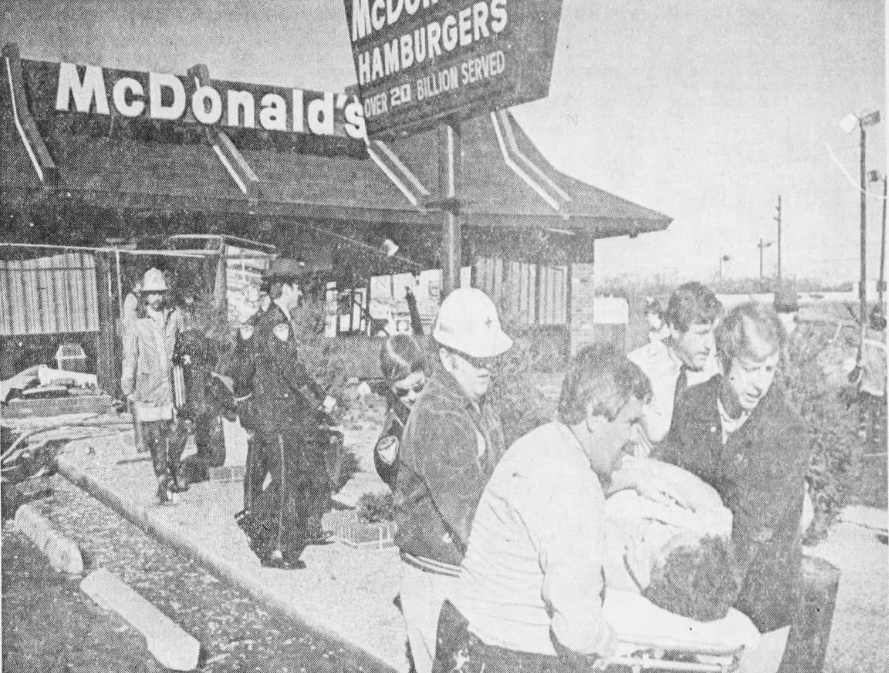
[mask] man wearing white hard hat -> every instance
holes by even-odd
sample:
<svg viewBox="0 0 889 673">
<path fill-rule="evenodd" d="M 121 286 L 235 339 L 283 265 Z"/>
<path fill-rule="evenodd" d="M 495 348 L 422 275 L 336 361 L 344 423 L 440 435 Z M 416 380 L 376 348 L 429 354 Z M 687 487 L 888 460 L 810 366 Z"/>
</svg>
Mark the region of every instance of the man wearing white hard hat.
<svg viewBox="0 0 889 673">
<path fill-rule="evenodd" d="M 435 654 L 437 624 L 440 607 L 455 585 L 475 510 L 489 477 L 505 449 L 501 422 L 485 399 L 491 382 L 491 369 L 495 358 L 508 351 L 513 340 L 503 332 L 495 305 L 482 291 L 471 288 L 460 288 L 451 293 L 442 303 L 432 335 L 442 367 L 433 376 L 416 402 L 404 431 L 395 494 L 397 532 L 395 540 L 402 558 L 400 600 L 415 668 L 418 673 L 430 672 Z"/>
<path fill-rule="evenodd" d="M 175 502 L 181 455 L 177 455 L 176 444 L 170 442 L 174 411 L 172 372 L 176 342 L 183 330 L 183 319 L 180 311 L 167 305 L 168 287 L 162 272 L 156 268 L 150 268 L 144 275 L 136 318 L 131 328 L 125 330 L 121 384 L 123 392 L 132 403 L 141 431 L 143 441 L 151 453 L 154 471 L 158 481 L 157 496 L 159 504 Z"/>
</svg>

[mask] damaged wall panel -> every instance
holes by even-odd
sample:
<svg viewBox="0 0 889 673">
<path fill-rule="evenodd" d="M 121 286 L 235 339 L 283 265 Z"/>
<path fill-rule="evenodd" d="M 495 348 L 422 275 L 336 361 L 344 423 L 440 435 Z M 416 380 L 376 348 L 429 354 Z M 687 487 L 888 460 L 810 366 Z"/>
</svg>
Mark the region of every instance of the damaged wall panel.
<svg viewBox="0 0 889 673">
<path fill-rule="evenodd" d="M 0 259 L 0 336 L 20 336 L 95 332 L 99 331 L 96 274 L 96 263 L 93 254 L 81 252 L 68 252 L 63 254 L 27 259 Z"/>
</svg>

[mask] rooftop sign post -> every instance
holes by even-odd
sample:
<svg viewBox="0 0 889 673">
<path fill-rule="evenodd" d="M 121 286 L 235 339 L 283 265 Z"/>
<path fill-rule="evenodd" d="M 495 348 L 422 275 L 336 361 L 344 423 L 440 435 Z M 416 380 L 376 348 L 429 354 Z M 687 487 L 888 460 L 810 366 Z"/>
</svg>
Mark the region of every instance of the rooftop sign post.
<svg viewBox="0 0 889 673">
<path fill-rule="evenodd" d="M 442 299 L 459 283 L 460 256 L 459 203 L 460 163 L 460 121 L 513 105 L 543 98 L 548 95 L 562 0 L 345 0 L 345 10 L 368 138 L 382 138 L 439 128 L 439 199 L 425 205 L 445 212 Z"/>
</svg>

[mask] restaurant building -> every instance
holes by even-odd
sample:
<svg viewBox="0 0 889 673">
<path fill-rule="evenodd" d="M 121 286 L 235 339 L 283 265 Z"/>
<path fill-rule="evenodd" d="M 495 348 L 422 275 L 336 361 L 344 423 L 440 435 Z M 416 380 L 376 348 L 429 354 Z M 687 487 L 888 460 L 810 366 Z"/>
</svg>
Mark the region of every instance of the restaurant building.
<svg viewBox="0 0 889 673">
<path fill-rule="evenodd" d="M 51 341 L 68 334 L 82 341 L 106 385 L 116 379 L 115 338 L 121 288 L 120 266 L 137 259 L 123 242 L 185 234 L 222 234 L 259 241 L 306 263 L 307 274 L 323 275 L 325 289 L 369 288 L 374 277 L 433 269 L 441 265 L 440 146 L 434 131 L 384 140 L 366 140 L 362 104 L 355 95 L 213 80 L 206 65 L 193 66 L 184 75 L 116 70 L 100 66 L 25 60 L 11 43 L 2 49 L 3 79 L 0 95 L 0 346 L 6 351 L 31 339 Z M 537 149 L 507 109 L 465 120 L 460 126 L 462 179 L 461 210 L 462 266 L 468 267 L 472 283 L 511 306 L 521 322 L 565 326 L 576 343 L 592 340 L 595 240 L 664 230 L 670 218 L 558 172 Z M 24 362 L 7 357 L 1 375 Z"/>
</svg>

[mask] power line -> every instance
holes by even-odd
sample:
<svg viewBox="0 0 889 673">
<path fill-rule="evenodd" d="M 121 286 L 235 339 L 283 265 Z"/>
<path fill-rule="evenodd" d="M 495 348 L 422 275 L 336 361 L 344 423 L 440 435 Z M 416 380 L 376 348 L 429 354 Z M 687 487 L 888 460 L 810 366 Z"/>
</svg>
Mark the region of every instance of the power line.
<svg viewBox="0 0 889 673">
<path fill-rule="evenodd" d="M 865 188 L 864 190 L 840 163 L 835 156 L 829 144 L 825 142 L 824 144 L 827 149 L 830 156 L 833 161 L 854 188 L 860 192 L 865 196 L 869 196 L 880 201 L 885 201 L 886 197 L 874 194 Z"/>
<path fill-rule="evenodd" d="M 306 222 L 301 222 L 300 225 L 305 226 L 318 232 L 331 237 L 342 240 L 358 247 L 367 249 L 381 256 L 399 260 L 420 269 L 425 268 L 421 264 L 397 254 L 390 255 L 377 247 L 338 233 L 317 226 Z"/>
<path fill-rule="evenodd" d="M 46 249 L 68 251 L 102 252 L 120 254 L 128 254 L 136 256 L 161 256 L 191 258 L 202 259 L 205 255 L 180 251 L 166 250 L 140 250 L 111 247 L 101 247 L 81 246 L 25 243 L 5 242 L 0 242 L 0 246 L 6 247 L 36 249 Z"/>
</svg>

